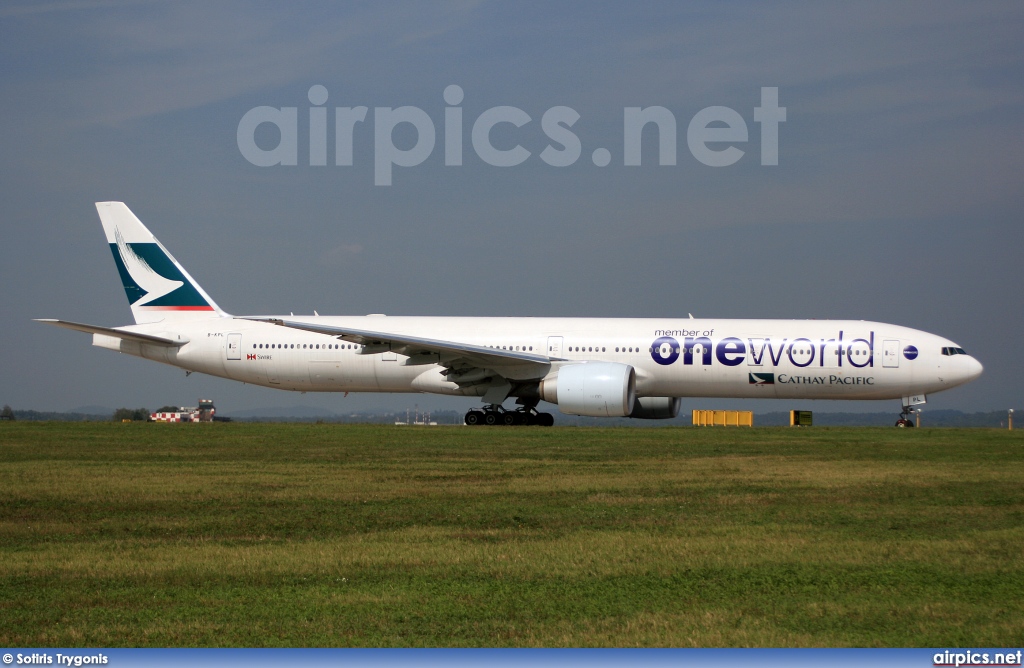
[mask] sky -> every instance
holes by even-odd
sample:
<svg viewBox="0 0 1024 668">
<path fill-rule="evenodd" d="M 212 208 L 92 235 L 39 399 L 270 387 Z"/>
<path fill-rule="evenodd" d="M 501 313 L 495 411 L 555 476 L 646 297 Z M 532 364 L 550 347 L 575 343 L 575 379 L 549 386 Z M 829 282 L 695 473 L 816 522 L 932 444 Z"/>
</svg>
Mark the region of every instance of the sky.
<svg viewBox="0 0 1024 668">
<path fill-rule="evenodd" d="M 1024 407 L 1018 337 L 1023 330 L 1024 116 L 1024 6 L 1019 2 L 841 3 L 509 3 L 462 1 L 430 3 L 7 2 L 0 7 L 0 152 L 0 232 L 0 404 L 35 410 L 191 404 L 200 396 L 214 398 L 220 411 L 302 405 L 341 413 L 383 407 L 468 408 L 474 400 L 427 396 L 294 394 L 208 377 L 91 347 L 89 336 L 31 322 L 45 316 L 109 326 L 131 323 L 131 315 L 93 206 L 94 201 L 124 200 L 224 310 L 234 313 L 574 316 L 866 319 L 919 328 L 954 340 L 985 364 L 985 375 L 970 385 L 930 397 L 928 407 L 972 411 Z M 422 109 L 436 130 L 435 147 L 418 165 L 393 167 L 391 186 L 375 185 L 375 161 L 381 157 L 373 119 L 379 107 Z M 297 108 L 297 165 L 256 166 L 240 150 L 238 124 L 256 107 Z M 689 123 L 706 107 L 727 107 L 743 118 L 748 140 L 711 144 L 743 151 L 731 166 L 707 167 L 689 147 Z M 664 107 L 677 121 L 676 164 L 661 164 L 654 125 L 643 131 L 641 166 L 625 166 L 624 109 Z M 497 124 L 489 136 L 496 149 L 525 148 L 530 157 L 513 167 L 485 163 L 471 141 L 473 124 L 487 111 L 502 105 L 521 109 L 530 122 Z M 541 126 L 545 111 L 571 107 L 582 155 L 566 167 L 550 166 L 540 157 L 546 146 L 563 149 Z M 764 88 L 775 88 L 787 118 L 778 125 L 778 165 L 763 165 L 761 126 L 754 118 Z M 310 165 L 310 88 L 327 89 L 328 165 Z M 463 90 L 462 165 L 446 165 L 445 90 L 455 84 Z M 352 165 L 335 165 L 334 108 L 363 106 L 369 113 L 352 131 Z M 899 402 L 812 402 L 815 410 L 886 410 Z M 408 123 L 393 132 L 395 149 L 412 150 L 420 138 Z M 277 129 L 263 123 L 251 138 L 265 152 L 277 145 Z M 683 409 L 743 403 L 689 400 Z M 592 152 L 604 148 L 611 163 L 598 167 Z M 784 403 L 760 402 L 756 410 L 789 410 Z"/>
</svg>

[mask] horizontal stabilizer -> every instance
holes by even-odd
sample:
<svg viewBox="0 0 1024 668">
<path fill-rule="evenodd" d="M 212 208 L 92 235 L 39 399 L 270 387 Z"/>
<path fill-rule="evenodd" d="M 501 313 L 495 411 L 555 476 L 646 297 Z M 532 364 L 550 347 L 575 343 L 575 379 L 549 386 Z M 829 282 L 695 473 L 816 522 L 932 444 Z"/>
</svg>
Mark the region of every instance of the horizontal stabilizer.
<svg viewBox="0 0 1024 668">
<path fill-rule="evenodd" d="M 181 347 L 190 341 L 185 337 L 173 339 L 152 335 L 133 332 L 115 328 L 111 328 L 53 319 L 36 319 L 36 321 L 82 332 L 109 336 L 134 342 L 167 347 Z"/>
</svg>

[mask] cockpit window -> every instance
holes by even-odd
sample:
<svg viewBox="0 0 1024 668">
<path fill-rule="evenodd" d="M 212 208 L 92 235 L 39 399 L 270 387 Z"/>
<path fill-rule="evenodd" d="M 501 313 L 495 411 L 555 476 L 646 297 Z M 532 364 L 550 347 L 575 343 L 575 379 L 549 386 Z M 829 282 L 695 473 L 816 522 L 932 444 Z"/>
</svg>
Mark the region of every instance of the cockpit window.
<svg viewBox="0 0 1024 668">
<path fill-rule="evenodd" d="M 961 355 L 967 355 L 966 351 L 962 348 L 958 347 L 942 347 L 942 355 L 946 356 Z"/>
</svg>

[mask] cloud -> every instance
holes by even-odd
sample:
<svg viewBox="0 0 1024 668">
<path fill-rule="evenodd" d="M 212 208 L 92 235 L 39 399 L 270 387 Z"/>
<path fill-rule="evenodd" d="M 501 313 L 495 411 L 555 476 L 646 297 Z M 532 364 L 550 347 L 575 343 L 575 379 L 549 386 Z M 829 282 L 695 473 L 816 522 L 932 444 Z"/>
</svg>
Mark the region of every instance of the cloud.
<svg viewBox="0 0 1024 668">
<path fill-rule="evenodd" d="M 14 8 L 6 13 L 6 21 L 22 21 L 25 31 L 40 31 L 34 42 L 65 44 L 56 63 L 52 53 L 26 62 L 26 67 L 37 70 L 37 77 L 24 72 L 16 86 L 7 81 L 10 94 L 21 100 L 44 100 L 43 109 L 80 124 L 115 124 L 180 110 L 200 107 L 259 90 L 267 90 L 293 82 L 313 83 L 317 72 L 341 62 L 354 71 L 365 70 L 373 64 L 372 47 L 380 43 L 402 45 L 435 39 L 460 25 L 472 12 L 477 3 L 451 3 L 438 9 L 414 4 L 390 6 L 387 12 L 372 9 L 296 12 L 291 6 L 254 13 L 248 3 L 92 3 L 72 21 L 33 22 L 30 15 L 42 12 L 70 12 L 77 7 L 62 3 Z"/>
<path fill-rule="evenodd" d="M 330 265 L 343 263 L 346 259 L 363 253 L 364 247 L 359 244 L 344 244 L 335 247 L 325 252 L 321 259 L 322 263 Z"/>
<path fill-rule="evenodd" d="M 0 9 L 0 19 L 12 17 L 18 17 L 36 14 L 49 14 L 63 12 L 79 12 L 109 8 L 123 8 L 133 5 L 138 5 L 148 3 L 152 4 L 153 0 L 84 0 L 69 2 L 36 2 L 21 4 L 12 4 Z"/>
</svg>

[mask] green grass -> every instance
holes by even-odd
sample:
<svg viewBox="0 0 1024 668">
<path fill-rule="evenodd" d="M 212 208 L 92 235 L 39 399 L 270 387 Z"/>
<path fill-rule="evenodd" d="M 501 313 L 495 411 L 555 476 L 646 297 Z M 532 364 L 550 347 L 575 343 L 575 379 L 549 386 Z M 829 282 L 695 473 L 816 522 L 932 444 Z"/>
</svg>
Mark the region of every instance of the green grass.
<svg viewBox="0 0 1024 668">
<path fill-rule="evenodd" d="M 0 422 L 0 645 L 7 646 L 695 646 L 1021 646 L 1024 642 L 1024 436 L 1020 431 L 921 429 L 534 429 L 254 424 L 182 425 Z"/>
</svg>

